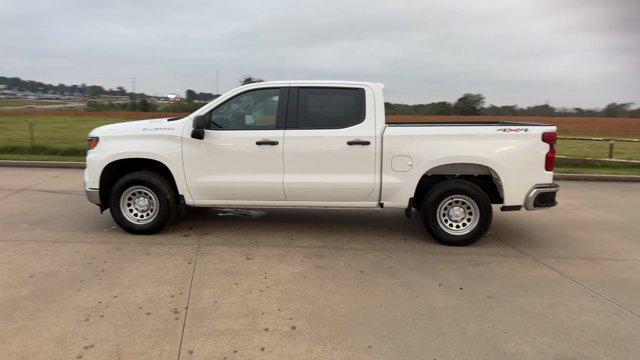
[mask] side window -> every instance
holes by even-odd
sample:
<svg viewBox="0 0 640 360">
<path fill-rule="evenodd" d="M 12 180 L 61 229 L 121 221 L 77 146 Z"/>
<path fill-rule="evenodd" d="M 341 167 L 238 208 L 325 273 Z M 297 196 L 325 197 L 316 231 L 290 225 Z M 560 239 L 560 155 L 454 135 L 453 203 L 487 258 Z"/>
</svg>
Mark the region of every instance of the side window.
<svg viewBox="0 0 640 360">
<path fill-rule="evenodd" d="M 275 129 L 278 109 L 280 89 L 276 88 L 270 89 L 259 89 L 246 92 L 238 95 L 226 101 L 208 113 L 208 129 L 213 130 L 262 130 Z"/>
<path fill-rule="evenodd" d="M 300 87 L 298 93 L 298 129 L 325 129 L 346 128 L 361 123 L 365 117 L 365 97 L 363 89 L 334 88 L 304 88 Z"/>
</svg>

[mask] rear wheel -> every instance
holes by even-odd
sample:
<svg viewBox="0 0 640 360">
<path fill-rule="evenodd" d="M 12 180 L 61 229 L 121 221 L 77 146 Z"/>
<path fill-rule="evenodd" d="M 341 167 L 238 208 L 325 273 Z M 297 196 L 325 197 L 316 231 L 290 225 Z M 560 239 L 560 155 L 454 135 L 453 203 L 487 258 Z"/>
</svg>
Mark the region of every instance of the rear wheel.
<svg viewBox="0 0 640 360">
<path fill-rule="evenodd" d="M 110 195 L 110 211 L 116 223 L 127 232 L 138 234 L 153 234 L 158 232 L 174 218 L 176 210 L 176 197 L 172 187 L 164 177 L 155 173 L 146 171 L 138 171 L 126 175 L 121 178 L 113 185 Z"/>
<path fill-rule="evenodd" d="M 474 184 L 463 180 L 447 180 L 437 184 L 427 192 L 423 201 L 421 214 L 427 230 L 440 243 L 452 246 L 462 246 L 474 243 L 486 233 L 492 221 L 492 212 L 491 203 L 485 192 Z"/>
</svg>

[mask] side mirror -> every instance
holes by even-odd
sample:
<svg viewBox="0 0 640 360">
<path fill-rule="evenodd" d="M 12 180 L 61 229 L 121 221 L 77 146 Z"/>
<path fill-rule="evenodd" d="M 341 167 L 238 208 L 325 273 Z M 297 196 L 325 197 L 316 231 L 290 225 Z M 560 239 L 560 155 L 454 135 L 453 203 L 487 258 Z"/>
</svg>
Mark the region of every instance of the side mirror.
<svg viewBox="0 0 640 360">
<path fill-rule="evenodd" d="M 196 116 L 193 122 L 193 129 L 191 135 L 192 138 L 196 139 L 203 140 L 205 135 L 206 122 L 206 118 L 205 115 L 198 115 L 200 116 Z"/>
</svg>

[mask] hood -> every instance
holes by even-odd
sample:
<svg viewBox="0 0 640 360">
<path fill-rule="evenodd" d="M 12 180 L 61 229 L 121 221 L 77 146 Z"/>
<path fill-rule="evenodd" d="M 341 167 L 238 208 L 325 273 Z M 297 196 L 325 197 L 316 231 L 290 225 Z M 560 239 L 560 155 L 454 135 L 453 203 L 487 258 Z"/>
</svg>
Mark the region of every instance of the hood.
<svg viewBox="0 0 640 360">
<path fill-rule="evenodd" d="M 155 119 L 141 120 L 116 123 L 102 126 L 94 129 L 90 132 L 89 136 L 97 136 L 120 135 L 165 132 L 172 132 L 178 130 L 179 126 L 182 123 L 173 118 L 159 118 Z"/>
</svg>

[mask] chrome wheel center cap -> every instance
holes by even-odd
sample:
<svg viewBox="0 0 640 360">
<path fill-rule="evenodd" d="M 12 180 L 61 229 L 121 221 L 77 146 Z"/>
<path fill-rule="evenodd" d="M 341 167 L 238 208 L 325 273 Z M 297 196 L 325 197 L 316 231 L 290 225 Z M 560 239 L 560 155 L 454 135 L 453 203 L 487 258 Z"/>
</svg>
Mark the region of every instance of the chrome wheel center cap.
<svg viewBox="0 0 640 360">
<path fill-rule="evenodd" d="M 140 196 L 134 199 L 134 204 L 137 210 L 140 211 L 144 211 L 148 210 L 149 206 L 149 201 L 147 198 Z"/>
<path fill-rule="evenodd" d="M 452 221 L 458 222 L 462 221 L 465 217 L 465 212 L 463 208 L 458 206 L 454 206 L 449 210 L 448 215 L 449 219 Z"/>
</svg>

